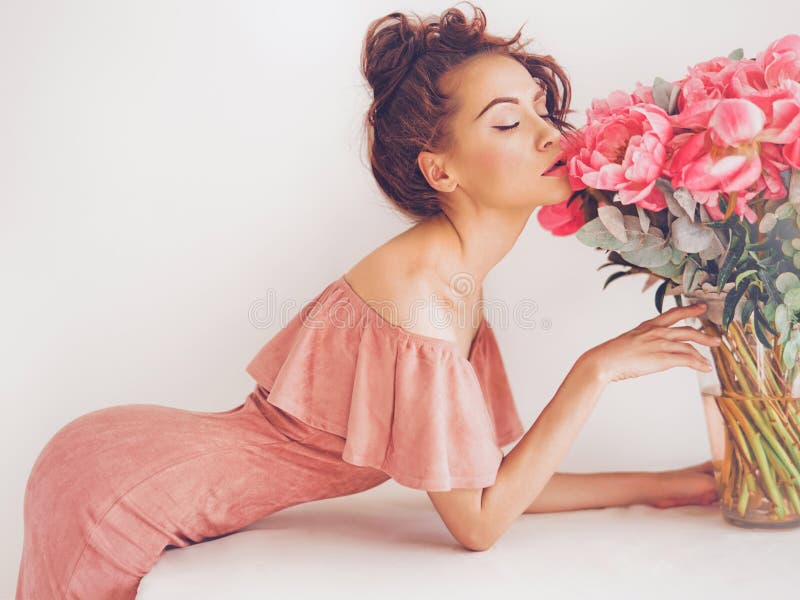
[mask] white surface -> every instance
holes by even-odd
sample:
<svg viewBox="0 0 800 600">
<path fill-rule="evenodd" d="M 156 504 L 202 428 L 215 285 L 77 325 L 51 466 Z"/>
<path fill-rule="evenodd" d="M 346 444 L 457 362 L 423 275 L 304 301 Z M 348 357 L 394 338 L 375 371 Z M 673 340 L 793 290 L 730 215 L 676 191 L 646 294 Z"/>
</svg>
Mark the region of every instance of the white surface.
<svg viewBox="0 0 800 600">
<path fill-rule="evenodd" d="M 274 514 L 237 533 L 184 548 L 168 550 L 140 584 L 138 600 L 195 600 L 287 598 L 506 598 L 654 600 L 796 598 L 800 529 L 772 531 L 743 529 L 723 522 L 717 505 L 658 509 L 644 506 L 522 515 L 488 552 L 470 552 L 454 542 L 424 493 L 388 482 L 363 493 L 294 506 Z"/>
<path fill-rule="evenodd" d="M 438 13 L 455 0 L 357 0 L 282 2 L 259 0 L 1 0 L 0 7 L 0 371 L 2 482 L 0 505 L 5 542 L 0 549 L 0 599 L 13 598 L 20 555 L 25 481 L 38 453 L 55 431 L 81 414 L 109 405 L 141 402 L 217 412 L 240 404 L 254 385 L 243 369 L 252 356 L 299 308 L 364 255 L 407 227 L 379 193 L 368 167 L 360 123 L 370 100 L 358 67 L 361 44 L 369 22 L 396 9 Z M 216 572 L 235 575 L 214 580 L 236 585 L 236 569 L 246 570 L 246 589 L 270 590 L 291 567 L 282 560 L 284 547 L 329 571 L 327 581 L 370 579 L 370 565 L 385 588 L 411 586 L 404 564 L 434 576 L 443 590 L 466 577 L 485 578 L 533 596 L 553 573 L 563 572 L 561 587 L 638 576 L 623 569 L 636 540 L 604 545 L 620 514 L 636 518 L 619 532 L 639 529 L 640 512 L 532 518 L 519 525 L 490 554 L 468 556 L 446 547 L 435 549 L 437 560 L 413 543 L 373 564 L 371 551 L 386 532 L 407 537 L 393 518 L 398 514 L 444 542 L 448 537 L 419 497 L 412 514 L 390 503 L 371 512 L 357 499 L 357 532 L 342 523 L 323 547 L 301 528 L 251 531 L 170 557 L 164 565 L 176 579 L 200 581 Z M 678 78 L 688 64 L 743 47 L 749 56 L 798 26 L 797 0 L 727 0 L 679 0 L 658 4 L 625 0 L 550 2 L 481 0 L 491 32 L 509 37 L 521 27 L 532 51 L 551 53 L 572 77 L 576 126 L 591 99 L 654 77 Z M 527 324 L 491 315 L 523 423 L 530 427 L 580 353 L 655 315 L 652 289 L 640 295 L 643 279 L 618 280 L 602 291 L 609 269 L 595 271 L 605 257 L 573 239 L 557 239 L 540 229 L 533 217 L 512 250 L 485 282 L 486 299 L 512 310 L 529 308 Z M 708 443 L 694 371 L 673 370 L 609 387 L 560 468 L 567 471 L 650 470 L 682 467 L 707 459 Z M 689 580 L 730 543 L 767 539 L 726 529 L 714 547 L 690 548 L 698 562 L 679 562 Z M 273 297 L 285 312 L 266 322 L 253 321 L 252 307 Z M 324 587 L 326 580 L 310 568 L 296 580 Z M 666 528 L 642 542 L 655 549 L 673 532 Z M 301 515 L 323 514 L 339 504 L 303 507 Z M 296 518 L 288 512 L 271 520 L 270 527 Z M 680 553 L 669 545 L 664 554 L 673 561 Z M 265 580 L 249 585 L 260 566 Z M 458 569 L 456 580 L 439 563 Z M 591 558 L 572 554 L 597 550 Z"/>
</svg>

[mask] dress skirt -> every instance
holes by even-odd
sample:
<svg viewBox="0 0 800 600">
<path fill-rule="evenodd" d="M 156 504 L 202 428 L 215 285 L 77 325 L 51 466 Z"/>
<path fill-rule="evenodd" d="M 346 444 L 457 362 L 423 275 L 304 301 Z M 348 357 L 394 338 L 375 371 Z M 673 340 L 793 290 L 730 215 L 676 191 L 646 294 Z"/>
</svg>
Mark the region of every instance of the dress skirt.
<svg viewBox="0 0 800 600">
<path fill-rule="evenodd" d="M 308 501 L 346 495 L 369 489 L 391 478 L 381 470 L 345 463 L 341 457 L 345 438 L 308 425 L 268 402 L 269 391 L 258 385 L 243 404 L 223 412 L 199 412 L 152 404 L 134 404 L 113 406 L 87 413 L 66 424 L 49 440 L 36 459 L 27 482 L 24 503 L 24 538 L 16 592 L 16 600 L 126 600 L 135 598 L 139 582 L 166 549 L 185 546 L 229 534 L 279 510 Z"/>
</svg>

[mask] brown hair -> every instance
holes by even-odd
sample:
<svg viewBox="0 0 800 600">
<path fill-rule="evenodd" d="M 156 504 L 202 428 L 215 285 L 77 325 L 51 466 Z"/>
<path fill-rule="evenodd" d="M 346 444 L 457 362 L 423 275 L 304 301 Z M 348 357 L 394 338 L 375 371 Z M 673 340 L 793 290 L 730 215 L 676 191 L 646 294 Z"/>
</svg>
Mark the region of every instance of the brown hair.
<svg viewBox="0 0 800 600">
<path fill-rule="evenodd" d="M 453 137 L 448 124 L 458 107 L 439 87 L 442 76 L 468 59 L 479 54 L 502 54 L 518 60 L 547 90 L 546 104 L 552 124 L 562 133 L 576 129 L 564 120 L 570 111 L 571 87 L 565 71 L 550 55 L 537 55 L 524 51 L 530 40 L 520 42 L 521 29 L 509 40 L 486 33 L 486 17 L 481 9 L 468 2 L 475 15 L 469 24 L 462 12 L 455 8 L 446 9 L 439 17 L 433 16 L 422 19 L 414 13 L 415 23 L 404 13 L 394 12 L 373 21 L 368 28 L 361 54 L 361 72 L 373 90 L 373 100 L 364 122 L 367 134 L 369 158 L 373 175 L 390 201 L 416 222 L 441 212 L 439 198 L 418 167 L 417 158 L 421 151 L 441 151 L 452 148 Z M 559 82 L 564 90 L 560 93 L 558 87 Z"/>
</svg>

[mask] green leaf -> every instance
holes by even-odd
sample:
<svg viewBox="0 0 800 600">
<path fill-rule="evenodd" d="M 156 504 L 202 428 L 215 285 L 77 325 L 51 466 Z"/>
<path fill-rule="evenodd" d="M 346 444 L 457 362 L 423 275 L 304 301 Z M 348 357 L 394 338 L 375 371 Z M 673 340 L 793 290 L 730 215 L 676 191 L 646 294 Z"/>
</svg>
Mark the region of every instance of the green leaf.
<svg viewBox="0 0 800 600">
<path fill-rule="evenodd" d="M 768 293 L 772 302 L 776 305 L 781 303 L 781 298 L 780 293 L 773 282 L 773 276 L 768 271 L 760 267 L 758 269 L 761 281 L 765 284 Z"/>
<path fill-rule="evenodd" d="M 577 231 L 575 235 L 578 240 L 588 246 L 602 248 L 608 250 L 615 250 L 624 244 L 617 239 L 606 229 L 599 217 L 598 217 L 586 223 Z"/>
<path fill-rule="evenodd" d="M 784 345 L 782 359 L 783 365 L 786 370 L 792 369 L 796 364 L 798 360 L 798 355 L 800 352 L 800 346 L 793 340 Z"/>
<path fill-rule="evenodd" d="M 748 288 L 746 287 L 739 288 L 735 287 L 727 293 L 723 309 L 722 324 L 723 330 L 727 329 L 733 319 L 735 307 Z"/>
<path fill-rule="evenodd" d="M 800 287 L 796 287 L 789 290 L 786 294 L 784 298 L 784 303 L 794 312 L 800 311 Z"/>
<path fill-rule="evenodd" d="M 760 322 L 763 327 L 773 335 L 777 335 L 777 332 L 769 322 L 774 319 L 774 308 L 771 315 L 768 310 L 769 305 L 765 306 L 762 312 L 761 307 L 757 305 L 755 309 L 756 323 Z"/>
<path fill-rule="evenodd" d="M 780 274 L 776 279 L 775 286 L 781 293 L 785 293 L 792 289 L 800 286 L 800 278 L 793 272 L 788 271 Z"/>
<path fill-rule="evenodd" d="M 623 276 L 628 275 L 631 271 L 618 271 L 609 276 L 606 280 L 603 286 L 603 290 L 613 281 Z"/>
<path fill-rule="evenodd" d="M 788 306 L 785 304 L 781 304 L 777 306 L 775 314 L 775 326 L 780 335 L 779 340 L 779 344 L 785 344 L 789 337 L 791 329 L 791 320 Z"/>
<path fill-rule="evenodd" d="M 663 302 L 666 290 L 667 285 L 670 283 L 666 280 L 657 288 L 655 296 L 655 304 L 657 311 L 661 314 L 663 311 Z"/>
<path fill-rule="evenodd" d="M 794 206 L 788 202 L 781 205 L 775 210 L 775 217 L 779 220 L 787 219 L 792 217 L 795 215 L 795 211 Z"/>
<path fill-rule="evenodd" d="M 654 103 L 668 113 L 669 111 L 670 98 L 672 93 L 673 84 L 660 77 L 655 77 L 652 87 L 652 91 Z"/>
<path fill-rule="evenodd" d="M 731 233 L 732 236 L 728 251 L 722 266 L 719 271 L 717 281 L 717 291 L 721 292 L 723 287 L 727 282 L 734 268 L 745 253 L 747 249 L 747 240 L 745 236 L 739 234 L 737 229 L 733 229 Z"/>
<path fill-rule="evenodd" d="M 744 55 L 743 48 L 736 48 L 736 49 L 730 52 L 728 56 L 729 59 L 733 61 L 738 61 L 742 59 Z"/>
<path fill-rule="evenodd" d="M 757 305 L 755 312 L 754 327 L 756 336 L 762 343 L 766 348 L 771 348 L 771 344 L 763 330 L 763 322 L 759 317 L 759 309 Z"/>
<path fill-rule="evenodd" d="M 738 275 L 737 276 L 735 280 L 735 286 L 738 287 L 742 279 L 746 278 L 747 277 L 752 274 L 757 272 L 757 269 L 750 269 L 743 272 Z"/>
<path fill-rule="evenodd" d="M 756 298 L 750 297 L 744 303 L 741 311 L 741 315 L 742 323 L 747 323 L 752 315 L 756 302 Z"/>
</svg>

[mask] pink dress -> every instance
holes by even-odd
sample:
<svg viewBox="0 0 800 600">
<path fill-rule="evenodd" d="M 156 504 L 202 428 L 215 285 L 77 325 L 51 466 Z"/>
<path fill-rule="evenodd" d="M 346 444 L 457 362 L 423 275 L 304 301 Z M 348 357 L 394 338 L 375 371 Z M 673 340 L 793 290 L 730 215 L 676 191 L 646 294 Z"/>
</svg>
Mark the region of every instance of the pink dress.
<svg viewBox="0 0 800 600">
<path fill-rule="evenodd" d="M 459 355 L 454 342 L 413 333 L 388 322 L 353 290 L 342 276 L 330 283 L 265 344 L 245 368 L 257 384 L 243 403 L 227 411 L 206 413 L 152 404 L 116 405 L 85 414 L 63 426 L 42 449 L 28 477 L 24 505 L 24 537 L 16 599 L 134 599 L 140 580 L 152 567 L 164 550 L 230 534 L 272 513 L 300 503 L 365 491 L 391 478 L 402 485 L 421 490 L 488 487 L 494 483 L 503 454 L 501 447 L 519 438 L 524 431 L 515 406 L 497 343 L 488 321 L 482 319 L 467 360 Z"/>
</svg>

